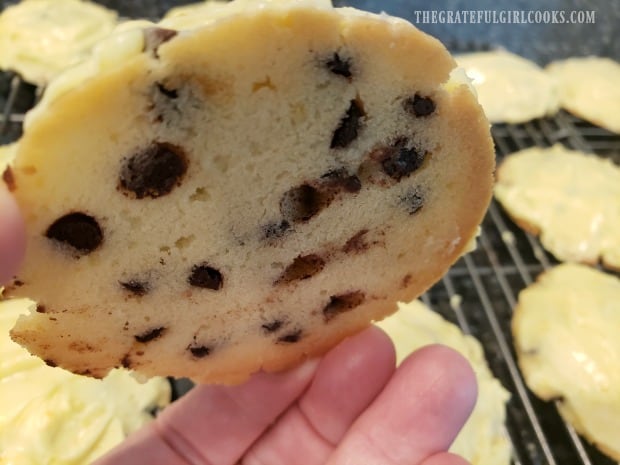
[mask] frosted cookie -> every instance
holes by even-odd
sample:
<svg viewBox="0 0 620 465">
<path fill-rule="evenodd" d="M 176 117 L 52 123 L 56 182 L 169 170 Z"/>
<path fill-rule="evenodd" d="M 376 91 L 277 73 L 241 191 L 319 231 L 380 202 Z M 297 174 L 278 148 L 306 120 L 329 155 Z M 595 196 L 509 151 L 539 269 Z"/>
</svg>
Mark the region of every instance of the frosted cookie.
<svg viewBox="0 0 620 465">
<path fill-rule="evenodd" d="M 557 81 L 561 106 L 575 115 L 616 133 L 620 133 L 620 90 L 617 84 L 620 80 L 620 63 L 609 58 L 595 57 L 574 58 L 553 62 L 546 67 L 545 71 Z"/>
<path fill-rule="evenodd" d="M 454 56 L 458 65 L 463 68 L 471 79 L 478 95 L 479 101 L 483 107 L 487 117 L 492 123 L 520 123 L 556 113 L 559 105 L 556 85 L 553 79 L 534 63 L 519 56 L 503 50 L 471 53 Z"/>
<path fill-rule="evenodd" d="M 159 25 L 168 25 L 168 27 L 174 27 L 177 29 L 188 29 L 193 27 L 215 19 L 221 13 L 225 14 L 229 7 L 226 6 L 228 2 L 224 0 L 208 0 L 175 7 L 170 9 L 163 17 Z M 235 5 L 243 5 L 256 0 L 235 0 Z"/>
<path fill-rule="evenodd" d="M 593 264 L 600 260 L 611 268 L 620 269 L 620 169 L 609 160 L 567 149 L 558 144 L 550 148 L 533 147 L 510 155 L 503 161 L 498 169 L 495 196 L 513 219 L 523 228 L 540 236 L 541 244 L 561 261 L 575 261 Z"/>
<path fill-rule="evenodd" d="M 166 379 L 154 378 L 141 385 L 125 370 L 113 370 L 103 381 L 72 374 L 59 368 L 49 367 L 10 339 L 9 332 L 20 314 L 28 313 L 28 307 L 35 304 L 27 299 L 0 301 L 0 464 L 31 464 L 50 463 L 50 458 L 58 465 L 91 463 L 97 458 L 125 439 L 127 435 L 152 420 L 152 410 L 164 408 L 170 401 L 170 385 Z"/>
<path fill-rule="evenodd" d="M 63 70 L 81 61 L 87 57 L 95 43 L 110 34 L 117 21 L 116 13 L 94 3 L 78 0 L 28 0 L 6 8 L 0 15 L 0 68 L 16 71 L 27 81 L 39 85 L 46 85 L 49 81 Z"/>
<path fill-rule="evenodd" d="M 601 450 L 616 460 L 620 460 L 620 345 L 620 279 L 579 264 L 563 264 L 541 275 L 535 283 L 520 293 L 512 324 L 514 339 L 520 365 L 529 388 L 543 400 L 559 400 L 558 404 L 561 415 Z"/>
<path fill-rule="evenodd" d="M 148 375 L 170 375 L 205 382 L 239 382 L 258 370 L 282 370 L 323 351 L 395 310 L 397 301 L 415 298 L 441 276 L 470 242 L 489 202 L 492 188 L 493 152 L 488 123 L 468 86 L 448 79 L 455 64 L 441 44 L 400 19 L 303 2 L 274 2 L 241 9 L 230 3 L 231 14 L 197 30 L 178 32 L 167 29 L 130 30 L 99 43 L 90 61 L 55 80 L 36 109 L 28 114 L 12 172 L 14 193 L 23 211 L 29 234 L 26 262 L 9 291 L 15 296 L 29 296 L 38 302 L 37 311 L 19 321 L 11 335 L 35 354 L 75 372 L 102 377 L 111 367 L 124 366 Z"/>
<path fill-rule="evenodd" d="M 505 407 L 510 395 L 492 374 L 488 367 L 481 344 L 473 337 L 465 334 L 456 326 L 448 322 L 419 301 L 414 301 L 409 303 L 399 303 L 399 311 L 377 324 L 392 338 L 395 345 L 399 363 L 412 352 L 426 345 L 433 344 L 443 344 L 456 350 L 469 360 L 476 374 L 478 385 L 478 399 L 474 410 L 449 451 L 464 457 L 471 465 L 506 465 L 510 463 L 511 449 L 509 440 L 504 430 L 506 414 Z"/>
</svg>

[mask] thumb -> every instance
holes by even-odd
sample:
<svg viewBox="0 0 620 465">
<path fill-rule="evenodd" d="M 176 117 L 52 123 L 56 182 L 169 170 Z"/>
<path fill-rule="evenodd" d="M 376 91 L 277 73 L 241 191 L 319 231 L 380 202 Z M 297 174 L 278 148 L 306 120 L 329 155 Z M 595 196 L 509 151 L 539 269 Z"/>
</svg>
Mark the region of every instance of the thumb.
<svg viewBox="0 0 620 465">
<path fill-rule="evenodd" d="M 15 274 L 24 256 L 26 240 L 24 223 L 16 202 L 7 189 L 4 183 L 0 179 L 0 285 L 9 281 Z"/>
</svg>

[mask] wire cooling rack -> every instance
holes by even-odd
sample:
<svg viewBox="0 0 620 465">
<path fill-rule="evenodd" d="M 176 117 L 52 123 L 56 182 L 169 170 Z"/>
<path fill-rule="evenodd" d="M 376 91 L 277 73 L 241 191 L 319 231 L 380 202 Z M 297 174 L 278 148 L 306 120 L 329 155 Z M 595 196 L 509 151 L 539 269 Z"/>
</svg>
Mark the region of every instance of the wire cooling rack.
<svg viewBox="0 0 620 465">
<path fill-rule="evenodd" d="M 504 213 L 499 205 L 493 201 L 484 220 L 477 250 L 464 257 L 423 297 L 423 301 L 481 341 L 492 370 L 513 396 L 508 405 L 506 429 L 513 447 L 513 463 L 528 465 L 611 465 L 615 463 L 603 455 L 576 434 L 573 428 L 561 419 L 554 402 L 541 402 L 526 387 L 517 365 L 510 328 L 512 313 L 520 291 L 533 282 L 541 272 L 559 263 L 542 248 L 537 238 L 519 229 Z M 561 112 L 551 118 L 540 119 L 519 125 L 493 125 L 492 132 L 496 147 L 498 164 L 507 154 L 533 146 L 547 147 L 559 142 L 570 148 L 591 152 L 620 164 L 620 136 L 594 126 L 565 112 Z"/>
<path fill-rule="evenodd" d="M 517 365 L 510 330 L 512 311 L 520 291 L 535 280 L 539 273 L 557 264 L 556 260 L 543 249 L 537 239 L 514 225 L 494 200 L 483 223 L 477 249 L 459 260 L 443 278 L 423 296 L 422 300 L 448 319 L 481 341 L 492 371 L 512 394 L 507 410 L 506 432 L 512 442 L 514 465 L 613 465 L 612 461 L 604 456 L 577 435 L 571 426 L 562 420 L 553 402 L 541 402 L 526 387 Z M 551 118 L 541 119 L 519 125 L 494 125 L 491 131 L 496 145 L 498 162 L 510 153 L 536 145 L 546 147 L 558 142 L 571 148 L 592 152 L 620 163 L 620 136 L 591 125 L 563 111 Z M 0 73 L 0 145 L 15 141 L 20 137 L 24 113 L 38 100 L 38 90 L 11 73 Z M 180 394 L 189 388 L 183 381 L 173 384 Z"/>
</svg>

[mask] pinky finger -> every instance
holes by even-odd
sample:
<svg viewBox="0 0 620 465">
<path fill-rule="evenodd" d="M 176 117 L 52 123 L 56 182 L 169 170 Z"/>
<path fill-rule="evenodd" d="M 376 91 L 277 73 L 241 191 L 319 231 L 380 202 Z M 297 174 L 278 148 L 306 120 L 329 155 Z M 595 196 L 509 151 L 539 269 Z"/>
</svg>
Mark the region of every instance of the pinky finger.
<svg viewBox="0 0 620 465">
<path fill-rule="evenodd" d="M 430 457 L 418 465 L 470 465 L 468 461 L 458 455 L 447 452 L 443 452 L 434 455 Z"/>
</svg>

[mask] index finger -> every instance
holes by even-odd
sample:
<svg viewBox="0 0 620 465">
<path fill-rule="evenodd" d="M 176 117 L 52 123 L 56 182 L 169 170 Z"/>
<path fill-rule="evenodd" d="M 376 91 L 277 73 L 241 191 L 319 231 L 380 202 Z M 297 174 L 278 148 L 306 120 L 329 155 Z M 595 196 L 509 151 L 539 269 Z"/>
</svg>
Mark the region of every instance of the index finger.
<svg viewBox="0 0 620 465">
<path fill-rule="evenodd" d="M 375 401 L 353 425 L 327 464 L 354 463 L 358 465 L 368 464 L 403 465 L 419 464 L 435 455 L 448 449 L 467 419 L 476 402 L 477 386 L 475 375 L 467 360 L 455 351 L 446 347 L 436 345 L 423 348 L 413 353 L 401 364 L 393 378 Z M 445 464 L 454 462 L 446 459 Z"/>
</svg>

